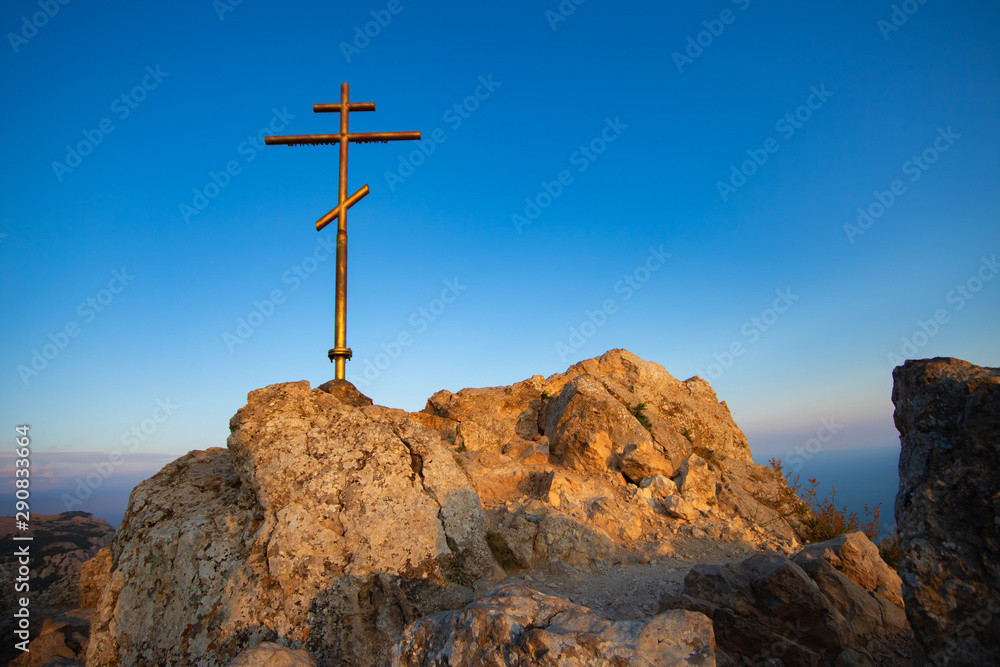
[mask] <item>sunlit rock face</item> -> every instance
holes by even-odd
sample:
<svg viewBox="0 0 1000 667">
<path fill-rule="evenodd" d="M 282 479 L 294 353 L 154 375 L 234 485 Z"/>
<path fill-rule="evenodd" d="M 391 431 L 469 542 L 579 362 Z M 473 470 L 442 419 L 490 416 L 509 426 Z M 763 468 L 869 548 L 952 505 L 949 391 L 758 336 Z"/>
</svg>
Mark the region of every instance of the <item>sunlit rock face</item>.
<svg viewBox="0 0 1000 667">
<path fill-rule="evenodd" d="M 900 485 L 894 510 L 903 551 L 899 568 L 907 615 L 926 659 L 936 664 L 971 665 L 1000 665 L 1000 369 L 977 366 L 951 357 L 909 361 L 893 370 L 895 418 L 902 446 L 899 465 Z"/>
<path fill-rule="evenodd" d="M 486 543 L 486 518 L 478 498 L 438 433 L 408 418 L 404 412 L 370 405 L 344 403 L 334 395 L 300 382 L 275 385 L 250 393 L 247 405 L 232 418 L 229 448 L 191 452 L 134 489 L 118 540 L 112 545 L 113 571 L 101 601 L 89 653 L 90 664 L 226 664 L 249 645 L 280 638 L 298 648 L 307 647 L 319 658 L 366 665 L 381 659 L 406 623 L 443 608 L 453 608 L 471 601 L 473 584 L 492 581 L 500 572 Z"/>
<path fill-rule="evenodd" d="M 801 507 L 777 471 L 753 463 L 746 438 L 708 384 L 698 377 L 679 382 L 662 367 L 623 350 L 614 350 L 547 378 L 536 376 L 510 386 L 438 391 L 418 414 L 376 406 L 348 383 L 283 383 L 255 390 L 231 421 L 228 447 L 190 452 L 135 488 L 109 557 L 93 566 L 106 577 L 93 618 L 88 665 L 188 664 L 214 666 L 268 655 L 329 665 L 417 664 L 431 658 L 454 665 L 481 664 L 480 659 L 517 654 L 523 663 L 550 664 L 717 664 L 731 664 L 738 648 L 773 633 L 759 609 L 752 563 L 725 578 L 729 599 L 750 602 L 726 605 L 705 587 L 716 575 L 705 569 L 699 589 L 681 601 L 692 569 L 769 557 L 823 608 L 811 635 L 797 642 L 803 654 L 861 660 L 868 654 L 850 625 L 873 628 L 877 619 L 903 617 L 891 598 L 893 574 L 870 564 L 872 545 L 862 536 L 793 562 Z M 871 645 L 887 651 L 894 625 Z M 715 644 L 723 629 L 727 649 Z"/>
</svg>

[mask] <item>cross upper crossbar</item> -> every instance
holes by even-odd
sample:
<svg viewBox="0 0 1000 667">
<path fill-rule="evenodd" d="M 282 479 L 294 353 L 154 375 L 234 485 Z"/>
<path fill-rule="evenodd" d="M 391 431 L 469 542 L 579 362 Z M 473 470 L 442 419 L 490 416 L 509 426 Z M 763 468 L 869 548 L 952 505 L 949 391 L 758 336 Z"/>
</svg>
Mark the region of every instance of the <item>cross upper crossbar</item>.
<svg viewBox="0 0 1000 667">
<path fill-rule="evenodd" d="M 323 134 L 319 135 L 300 135 L 270 136 L 265 138 L 265 143 L 269 145 L 319 145 L 339 143 L 343 140 L 343 134 Z M 353 133 L 346 135 L 349 143 L 373 143 L 406 140 L 420 140 L 420 132 L 382 132 L 380 133 Z"/>
<path fill-rule="evenodd" d="M 329 104 L 313 104 L 314 113 L 340 113 L 340 132 L 336 134 L 265 136 L 265 145 L 339 145 L 338 205 L 316 222 L 316 230 L 321 230 L 333 221 L 338 221 L 336 263 L 335 338 L 335 347 L 327 352 L 330 361 L 335 363 L 335 378 L 341 380 L 345 378 L 345 362 L 352 357 L 352 350 L 346 346 L 346 288 L 347 242 L 346 219 L 347 210 L 370 193 L 367 183 L 348 198 L 347 186 L 348 147 L 350 143 L 385 143 L 389 141 L 418 140 L 422 137 L 418 131 L 404 132 L 348 133 L 348 117 L 351 112 L 375 112 L 375 104 L 370 102 L 356 103 L 349 102 L 349 87 L 347 83 L 341 83 L 341 102 Z"/>
</svg>

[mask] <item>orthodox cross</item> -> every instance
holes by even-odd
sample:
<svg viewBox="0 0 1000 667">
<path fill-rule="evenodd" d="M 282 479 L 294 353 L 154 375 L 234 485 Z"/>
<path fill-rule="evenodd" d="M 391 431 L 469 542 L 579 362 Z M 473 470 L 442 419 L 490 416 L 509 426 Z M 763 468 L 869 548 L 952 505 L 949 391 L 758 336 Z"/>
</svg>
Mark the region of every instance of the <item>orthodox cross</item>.
<svg viewBox="0 0 1000 667">
<path fill-rule="evenodd" d="M 375 111 L 375 103 L 349 103 L 349 85 L 342 82 L 340 103 L 328 104 L 314 104 L 313 109 L 315 113 L 340 112 L 340 132 L 336 134 L 273 136 L 264 137 L 266 145 L 318 145 L 339 144 L 338 205 L 316 222 L 317 232 L 337 219 L 335 322 L 335 347 L 327 352 L 330 361 L 335 363 L 335 379 L 345 379 L 345 362 L 352 357 L 352 350 L 346 346 L 346 302 L 347 246 L 346 214 L 348 209 L 370 193 L 367 183 L 348 198 L 347 193 L 348 143 L 381 143 L 404 140 L 420 140 L 420 132 L 398 132 L 348 133 L 348 117 L 350 112 Z"/>
</svg>

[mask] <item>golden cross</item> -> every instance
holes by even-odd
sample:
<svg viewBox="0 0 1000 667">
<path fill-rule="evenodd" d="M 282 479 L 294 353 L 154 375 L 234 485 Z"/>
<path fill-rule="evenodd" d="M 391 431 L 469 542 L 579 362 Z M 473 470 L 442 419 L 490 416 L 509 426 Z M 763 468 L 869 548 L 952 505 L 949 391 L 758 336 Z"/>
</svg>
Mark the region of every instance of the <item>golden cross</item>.
<svg viewBox="0 0 1000 667">
<path fill-rule="evenodd" d="M 264 141 L 268 145 L 319 145 L 339 143 L 340 149 L 338 187 L 338 205 L 315 223 L 318 232 L 334 220 L 338 221 L 336 261 L 335 346 L 328 353 L 330 361 L 335 363 L 335 379 L 345 379 L 345 362 L 352 357 L 352 350 L 346 346 L 346 299 L 347 243 L 346 218 L 347 210 L 370 192 L 367 183 L 348 198 L 347 193 L 348 146 L 350 142 L 361 143 L 380 143 L 403 140 L 420 140 L 420 132 L 348 133 L 348 116 L 350 112 L 375 111 L 375 103 L 349 103 L 349 85 L 342 82 L 340 103 L 330 104 L 314 104 L 313 109 L 315 113 L 340 112 L 340 132 L 336 134 L 313 135 L 267 136 Z"/>
</svg>

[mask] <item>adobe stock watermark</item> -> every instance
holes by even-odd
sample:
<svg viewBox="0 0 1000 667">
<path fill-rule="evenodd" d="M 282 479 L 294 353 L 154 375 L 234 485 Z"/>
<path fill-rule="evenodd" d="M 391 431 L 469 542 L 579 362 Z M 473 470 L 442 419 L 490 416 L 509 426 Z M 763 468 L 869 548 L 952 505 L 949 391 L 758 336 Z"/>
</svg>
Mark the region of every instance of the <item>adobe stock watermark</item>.
<svg viewBox="0 0 1000 667">
<path fill-rule="evenodd" d="M 543 180 L 540 183 L 541 190 L 532 197 L 526 197 L 523 213 L 512 213 L 510 217 L 516 231 L 520 234 L 525 226 L 532 224 L 540 217 L 543 211 L 551 206 L 555 199 L 559 198 L 566 188 L 574 182 L 574 175 L 568 168 L 559 172 L 551 182 Z M 580 145 L 569 157 L 569 163 L 576 168 L 577 173 L 582 173 L 605 152 L 610 144 L 617 140 L 629 125 L 621 122 L 619 115 L 613 120 L 605 117 L 604 125 L 598 135 L 585 144 Z"/>
<path fill-rule="evenodd" d="M 716 187 L 723 201 L 727 202 L 730 196 L 736 193 L 762 167 L 768 162 L 770 156 L 778 152 L 781 146 L 773 136 L 764 141 L 761 148 L 746 150 L 749 159 L 742 162 L 738 167 L 731 164 L 729 181 L 717 181 Z M 819 89 L 815 85 L 810 87 L 810 94 L 806 102 L 777 120 L 774 126 L 776 131 L 780 133 L 785 141 L 790 140 L 813 116 L 814 112 L 819 111 L 834 94 L 825 88 L 825 84 L 820 84 Z"/>
<path fill-rule="evenodd" d="M 243 3 L 243 0 L 213 0 L 212 6 L 221 22 L 225 20 L 227 14 L 232 13 L 239 6 Z"/>
<path fill-rule="evenodd" d="M 569 335 L 566 341 L 557 341 L 554 346 L 561 362 L 565 362 L 569 355 L 581 349 L 608 321 L 609 317 L 617 313 L 620 307 L 616 298 L 608 298 L 594 311 L 586 310 L 582 322 L 569 328 Z M 614 293 L 620 295 L 623 303 L 628 301 L 651 279 L 652 275 L 661 269 L 673 255 L 664 251 L 662 245 L 656 247 L 650 245 L 648 255 L 642 263 L 615 283 L 613 289 Z"/>
<path fill-rule="evenodd" d="M 402 329 L 389 343 L 381 342 L 380 347 L 381 351 L 372 358 L 365 358 L 361 375 L 351 375 L 351 381 L 355 386 L 369 387 L 402 355 L 403 351 L 414 343 L 417 336 L 425 332 L 433 322 L 437 321 L 468 287 L 456 278 L 452 280 L 444 279 L 444 286 L 439 295 L 423 306 L 414 311 L 408 319 L 409 329 Z"/>
<path fill-rule="evenodd" d="M 796 445 L 794 449 L 788 452 L 786 456 L 786 463 L 796 467 L 788 472 L 800 473 L 805 463 L 821 451 L 824 445 L 831 442 L 844 425 L 837 423 L 835 416 L 828 419 L 821 417 L 819 427 L 816 432 L 815 436 L 809 438 L 803 443 Z"/>
<path fill-rule="evenodd" d="M 190 223 L 193 217 L 198 215 L 231 184 L 233 178 L 243 172 L 243 166 L 238 159 L 231 159 L 217 172 L 209 170 L 208 179 L 203 186 L 193 188 L 193 196 L 190 204 L 183 202 L 179 204 L 179 212 L 186 225 Z M 296 115 L 288 112 L 286 106 L 279 111 L 276 107 L 272 109 L 272 117 L 265 127 L 250 135 L 235 148 L 236 153 L 242 157 L 245 164 L 250 164 L 265 147 L 264 138 L 269 134 L 274 134 L 283 130 Z"/>
<path fill-rule="evenodd" d="M 95 148 L 103 143 L 104 139 L 117 129 L 114 122 L 109 116 L 98 121 L 95 128 L 82 130 L 83 138 L 74 145 L 67 145 L 64 162 L 53 161 L 51 165 L 57 179 L 61 184 L 65 175 L 71 173 L 82 164 L 84 158 L 92 154 Z M 126 120 L 139 105 L 147 99 L 149 93 L 154 90 L 169 76 L 169 72 L 163 72 L 160 65 L 145 67 L 146 74 L 138 84 L 112 101 L 109 109 L 121 121 Z"/>
<path fill-rule="evenodd" d="M 683 73 L 686 66 L 690 65 L 703 54 L 705 50 L 714 44 L 716 39 L 723 34 L 727 25 L 731 25 L 735 22 L 738 15 L 731 9 L 727 8 L 721 11 L 717 19 L 703 20 L 702 25 L 706 28 L 693 36 L 688 36 L 684 52 L 675 51 L 672 56 L 679 73 Z M 741 12 L 746 10 L 751 5 L 751 0 L 730 0 L 733 4 L 737 5 Z"/>
<path fill-rule="evenodd" d="M 785 625 L 789 633 L 783 633 L 768 647 L 763 648 L 760 652 L 748 659 L 751 665 L 772 665 L 776 660 L 780 665 L 785 663 L 781 661 L 786 655 L 789 649 L 805 636 L 809 628 L 803 627 L 802 618 L 796 617 L 795 622 L 785 621 Z"/>
<path fill-rule="evenodd" d="M 901 3 L 890 6 L 892 10 L 888 20 L 884 19 L 879 19 L 877 26 L 883 36 L 884 40 L 888 41 L 892 33 L 897 32 L 908 22 L 910 18 L 918 12 L 922 5 L 926 4 L 927 0 L 905 0 Z"/>
<path fill-rule="evenodd" d="M 55 332 L 49 333 L 47 337 L 49 341 L 31 350 L 31 358 L 27 365 L 20 363 L 16 369 L 24 385 L 28 385 L 30 380 L 40 375 L 68 346 L 72 340 L 83 332 L 80 321 L 74 319 L 66 322 L 64 326 Z M 114 270 L 106 288 L 99 290 L 96 294 L 85 299 L 79 303 L 75 311 L 84 325 L 91 324 L 134 279 L 134 275 L 128 274 L 126 267 L 119 270 Z"/>
<path fill-rule="evenodd" d="M 237 318 L 234 333 L 224 332 L 222 338 L 231 354 L 251 337 L 274 313 L 279 305 L 285 303 L 287 296 L 281 288 L 275 288 L 262 301 L 254 300 L 253 307 L 248 314 Z M 289 267 L 281 276 L 281 283 L 289 286 L 289 292 L 295 292 L 317 271 L 320 265 L 336 253 L 336 236 L 332 234 L 322 234 L 318 236 L 315 248 L 302 259 Z"/>
<path fill-rule="evenodd" d="M 888 190 L 880 191 L 876 189 L 873 193 L 874 201 L 865 206 L 859 206 L 856 224 L 844 223 L 843 228 L 849 242 L 854 245 L 855 238 L 862 235 L 895 204 L 898 199 L 907 192 L 907 187 L 901 179 L 896 179 L 890 183 Z M 955 133 L 949 125 L 948 129 L 938 128 L 936 139 L 918 155 L 914 155 L 902 165 L 901 169 L 904 175 L 908 175 L 911 183 L 919 180 L 939 159 L 942 153 L 947 152 L 962 135 Z"/>
<path fill-rule="evenodd" d="M 15 54 L 19 53 L 20 48 L 36 36 L 39 30 L 45 27 L 60 11 L 62 6 L 69 4 L 70 0 L 39 0 L 37 6 L 41 9 L 30 16 L 22 16 L 20 29 L 17 33 L 9 32 L 7 36 Z"/>
<path fill-rule="evenodd" d="M 994 621 L 994 615 L 1000 614 L 1000 600 L 991 599 L 974 614 L 970 613 L 968 617 L 955 627 L 953 636 L 961 641 L 949 638 L 945 642 L 946 648 L 930 656 L 930 662 L 937 667 L 943 667 L 950 664 L 957 658 L 961 658 L 964 664 L 975 664 L 983 658 L 980 650 L 973 653 L 973 647 L 970 642 L 979 644 L 981 640 L 977 640 Z"/>
<path fill-rule="evenodd" d="M 901 337 L 901 346 L 887 354 L 887 359 L 891 367 L 899 366 L 907 359 L 916 358 L 918 351 L 927 345 L 940 331 L 942 327 L 951 321 L 951 315 L 946 308 L 939 308 L 926 320 L 917 320 L 915 329 L 910 335 Z M 1000 271 L 995 253 L 991 258 L 981 257 L 979 266 L 972 276 L 957 285 L 945 295 L 946 303 L 951 304 L 953 312 L 960 312 Z"/>
<path fill-rule="evenodd" d="M 787 312 L 800 297 L 792 293 L 790 288 L 775 290 L 776 297 L 771 306 L 762 310 L 760 314 L 749 319 L 740 327 L 740 333 L 747 339 L 745 344 L 742 339 L 735 340 L 721 353 L 713 353 L 714 361 L 707 366 L 707 376 L 699 368 L 695 375 L 713 380 L 720 377 L 735 364 L 735 360 L 745 354 L 749 345 L 756 343 L 779 319 L 781 315 Z"/>
<path fill-rule="evenodd" d="M 382 32 L 392 21 L 394 16 L 399 15 L 405 8 L 401 0 L 389 0 L 385 8 L 370 11 L 373 20 L 366 22 L 364 26 L 356 25 L 353 30 L 353 38 L 352 43 L 340 42 L 339 47 L 349 65 L 353 58 L 370 45 L 372 40 L 378 37 Z"/>
<path fill-rule="evenodd" d="M 426 159 L 436 151 L 437 147 L 447 141 L 448 133 L 439 126 L 429 133 L 429 139 L 417 141 L 417 147 L 407 155 L 398 154 L 398 167 L 393 171 L 386 170 L 383 175 L 391 193 L 395 191 L 396 187 L 415 173 L 416 169 L 425 163 Z M 478 84 L 470 95 L 446 109 L 442 115 L 442 119 L 454 132 L 461 127 L 481 105 L 485 101 L 503 84 L 493 79 L 493 74 L 478 77 Z"/>
<path fill-rule="evenodd" d="M 582 5 L 587 0 L 561 0 L 555 10 L 548 9 L 544 13 L 544 17 L 550 25 L 552 31 L 556 31 L 559 24 L 565 22 L 570 16 L 574 14 L 578 6 Z"/>
<path fill-rule="evenodd" d="M 76 487 L 73 494 L 63 493 L 61 499 L 68 512 L 81 505 L 114 474 L 116 468 L 125 462 L 125 455 L 119 450 L 113 450 L 104 461 L 92 463 L 94 470 L 83 477 L 75 477 Z M 173 403 L 169 398 L 156 399 L 156 406 L 148 417 L 133 425 L 120 435 L 120 443 L 128 448 L 127 453 L 134 453 L 139 445 L 151 437 L 181 406 Z"/>
</svg>

